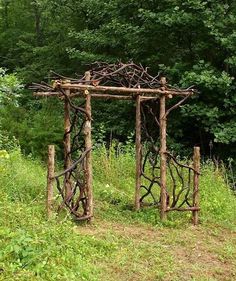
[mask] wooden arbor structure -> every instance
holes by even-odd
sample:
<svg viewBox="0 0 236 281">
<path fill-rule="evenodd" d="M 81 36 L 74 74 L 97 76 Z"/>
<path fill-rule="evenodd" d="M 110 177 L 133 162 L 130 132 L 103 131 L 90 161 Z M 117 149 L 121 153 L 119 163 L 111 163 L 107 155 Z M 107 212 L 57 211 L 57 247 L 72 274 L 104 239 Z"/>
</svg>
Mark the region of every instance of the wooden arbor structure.
<svg viewBox="0 0 236 281">
<path fill-rule="evenodd" d="M 52 85 L 44 83 L 38 84 L 34 83 L 29 87 L 35 91 L 34 95 L 40 97 L 57 97 L 64 101 L 64 172 L 54 176 L 54 148 L 49 145 L 48 190 L 47 207 L 50 214 L 52 204 L 53 182 L 57 181 L 57 188 L 62 198 L 62 203 L 77 220 L 90 220 L 93 216 L 92 166 L 92 120 L 91 99 L 106 99 L 130 100 L 136 102 L 136 137 L 135 141 L 136 149 L 136 180 L 134 202 L 135 211 L 144 206 L 150 205 L 157 206 L 160 210 L 160 218 L 165 219 L 168 211 L 191 211 L 193 215 L 193 223 L 198 224 L 199 199 L 198 188 L 199 183 L 200 155 L 199 147 L 194 148 L 193 164 L 187 165 L 176 159 L 167 149 L 167 118 L 171 111 L 177 108 L 195 93 L 191 87 L 184 89 L 178 89 L 167 84 L 165 77 L 155 76 L 150 75 L 145 67 L 131 63 L 126 64 L 120 63 L 115 64 L 95 63 L 90 70 L 86 72 L 84 76 L 76 79 L 62 76 L 53 72 L 54 78 Z"/>
</svg>

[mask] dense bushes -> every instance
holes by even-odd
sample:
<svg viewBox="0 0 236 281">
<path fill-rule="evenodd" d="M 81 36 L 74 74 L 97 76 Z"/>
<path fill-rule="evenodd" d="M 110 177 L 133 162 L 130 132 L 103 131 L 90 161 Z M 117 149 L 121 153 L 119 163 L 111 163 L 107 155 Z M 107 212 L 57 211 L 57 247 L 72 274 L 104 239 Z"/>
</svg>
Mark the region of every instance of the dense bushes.
<svg viewBox="0 0 236 281">
<path fill-rule="evenodd" d="M 93 0 L 63 0 L 11 1 L 1 0 L 0 5 L 0 40 L 1 66 L 17 72 L 26 84 L 44 79 L 48 82 L 50 68 L 65 75 L 83 74 L 89 63 L 100 60 L 112 62 L 120 59 L 127 62 L 131 59 L 146 66 L 151 67 L 149 71 L 154 74 L 160 72 L 168 77 L 168 82 L 175 85 L 186 87 L 194 84 L 200 93 L 170 117 L 169 136 L 177 149 L 182 143 L 185 149 L 192 149 L 193 145 L 200 144 L 204 155 L 210 156 L 209 142 L 213 143 L 212 153 L 222 159 L 235 158 L 236 152 L 236 131 L 235 92 L 236 82 L 234 78 L 236 73 L 236 50 L 235 46 L 236 8 L 234 1 L 204 1 L 194 0 L 136 1 L 113 0 L 115 1 Z M 32 97 L 31 93 L 25 91 L 20 99 L 21 111 L 13 108 L 0 109 L 1 116 L 4 116 L 3 129 L 8 130 L 19 139 L 24 151 L 43 155 L 41 142 L 48 143 L 53 139 L 58 142 L 59 110 L 44 107 Z M 105 106 L 96 102 L 93 109 L 96 130 L 100 125 L 105 125 L 103 130 L 108 139 L 111 133 L 123 142 L 133 129 L 132 115 L 134 112 L 133 107 L 123 103 L 107 102 Z M 51 135 L 46 132 L 50 120 L 54 123 L 50 128 Z M 44 132 L 42 124 L 46 118 L 46 127 Z M 4 71 L 0 68 L 0 77 Z M 24 12 L 25 18 L 21 18 Z"/>
</svg>

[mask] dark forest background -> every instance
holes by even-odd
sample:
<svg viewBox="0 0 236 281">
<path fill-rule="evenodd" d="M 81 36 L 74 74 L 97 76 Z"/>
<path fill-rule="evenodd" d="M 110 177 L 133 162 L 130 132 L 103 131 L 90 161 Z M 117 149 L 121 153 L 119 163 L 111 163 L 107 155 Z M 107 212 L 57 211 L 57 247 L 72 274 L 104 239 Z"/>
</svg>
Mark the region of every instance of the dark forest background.
<svg viewBox="0 0 236 281">
<path fill-rule="evenodd" d="M 106 1 L 98 0 L 18 0 L 20 1 L 0 0 L 0 64 L 2 76 L 13 73 L 9 83 L 13 83 L 16 77 L 22 85 L 48 79 L 50 69 L 65 75 L 72 76 L 76 73 L 82 74 L 93 61 L 115 62 L 119 60 L 126 62 L 130 60 L 150 67 L 149 71 L 153 74 L 160 72 L 167 77 L 170 84 L 182 87 L 196 85 L 199 94 L 170 116 L 168 132 L 170 146 L 176 150 L 187 155 L 194 145 L 199 145 L 206 158 L 214 156 L 231 162 L 236 157 L 236 83 L 235 79 L 236 69 L 236 1 L 164 0 L 133 0 L 129 1 L 119 0 Z M 0 117 L 1 135 L 8 138 L 17 137 L 24 152 L 43 156 L 46 151 L 46 146 L 51 143 L 61 146 L 63 132 L 62 127 L 63 105 L 55 99 L 37 100 L 30 91 L 22 89 L 16 102 L 2 99 L 0 105 Z M 134 105 L 122 102 L 97 102 L 93 104 L 94 112 L 94 136 L 97 141 L 108 140 L 111 136 L 123 142 L 132 140 L 134 129 Z M 3 86 L 0 92 L 4 95 Z"/>
</svg>

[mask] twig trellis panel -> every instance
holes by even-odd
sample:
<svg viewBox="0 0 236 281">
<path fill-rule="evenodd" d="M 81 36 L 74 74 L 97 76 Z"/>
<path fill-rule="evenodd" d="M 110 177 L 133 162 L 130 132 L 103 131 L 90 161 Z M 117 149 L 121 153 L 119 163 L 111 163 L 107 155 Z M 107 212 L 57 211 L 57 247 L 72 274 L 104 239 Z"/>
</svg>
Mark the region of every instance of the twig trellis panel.
<svg viewBox="0 0 236 281">
<path fill-rule="evenodd" d="M 193 166 L 186 165 L 176 159 L 167 149 L 167 118 L 171 111 L 177 108 L 195 93 L 194 88 L 181 89 L 168 85 L 165 78 L 159 75 L 153 76 L 148 73 L 148 69 L 131 62 L 127 64 L 120 63 L 112 64 L 98 62 L 93 64 L 91 69 L 82 76 L 77 78 L 64 77 L 52 71 L 52 77 L 53 81 L 52 86 L 42 81 L 40 84 L 34 83 L 29 88 L 35 91 L 34 95 L 41 97 L 55 96 L 64 101 L 64 171 L 54 177 L 53 167 L 49 164 L 48 189 L 48 213 L 52 212 L 50 208 L 52 197 L 52 181 L 56 180 L 58 190 L 62 198 L 62 202 L 59 208 L 66 207 L 77 220 L 90 220 L 93 216 L 92 167 L 92 128 L 91 124 L 92 120 L 91 99 L 115 99 L 136 101 L 136 180 L 134 205 L 136 210 L 147 205 L 153 205 L 159 207 L 161 219 L 165 219 L 169 211 L 193 211 L 193 224 L 198 224 L 199 200 L 198 196 L 200 151 L 198 147 L 194 147 L 194 162 Z M 167 108 L 167 101 L 173 98 L 181 98 L 172 107 Z M 81 104 L 76 104 L 75 99 L 79 97 L 85 101 Z M 150 131 L 150 121 L 155 125 L 156 131 Z M 52 159 L 48 162 L 53 163 Z"/>
</svg>

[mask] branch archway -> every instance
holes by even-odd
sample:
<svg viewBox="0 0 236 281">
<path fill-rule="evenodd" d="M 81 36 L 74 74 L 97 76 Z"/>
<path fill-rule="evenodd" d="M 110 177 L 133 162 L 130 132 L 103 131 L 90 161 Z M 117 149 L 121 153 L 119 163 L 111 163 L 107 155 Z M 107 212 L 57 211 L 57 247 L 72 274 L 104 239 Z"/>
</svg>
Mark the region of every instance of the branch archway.
<svg viewBox="0 0 236 281">
<path fill-rule="evenodd" d="M 78 78 L 73 78 L 62 76 L 52 71 L 53 83 L 50 85 L 44 82 L 39 84 L 33 83 L 29 88 L 35 91 L 34 95 L 38 97 L 57 97 L 64 101 L 64 171 L 53 178 L 57 184 L 57 188 L 62 198 L 62 202 L 59 208 L 66 207 L 77 220 L 90 220 L 93 216 L 92 167 L 92 118 L 91 99 L 103 99 L 130 100 L 136 103 L 136 137 L 135 141 L 136 149 L 136 180 L 134 206 L 136 211 L 145 206 L 155 206 L 159 208 L 161 219 L 166 219 L 168 211 L 193 211 L 193 223 L 197 225 L 199 208 L 198 187 L 200 153 L 199 148 L 194 148 L 194 161 L 193 166 L 181 163 L 167 150 L 167 118 L 172 111 L 180 106 L 191 96 L 196 93 L 192 87 L 181 89 L 168 85 L 165 78 L 159 75 L 153 76 L 148 73 L 148 69 L 133 63 L 124 64 L 120 62 L 116 64 L 95 63 L 90 71 Z M 169 99 L 178 100 L 172 106 L 168 108 Z M 155 126 L 155 131 L 148 129 L 151 121 Z M 83 102 L 78 103 L 82 98 Z"/>
</svg>

